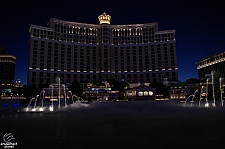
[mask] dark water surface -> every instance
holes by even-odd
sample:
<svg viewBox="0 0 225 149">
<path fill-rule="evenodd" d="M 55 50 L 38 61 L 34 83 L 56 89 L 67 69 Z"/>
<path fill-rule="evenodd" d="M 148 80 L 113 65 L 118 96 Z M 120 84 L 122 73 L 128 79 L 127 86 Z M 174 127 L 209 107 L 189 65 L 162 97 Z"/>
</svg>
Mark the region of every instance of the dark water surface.
<svg viewBox="0 0 225 149">
<path fill-rule="evenodd" d="M 29 149 L 33 148 L 52 149 L 62 148 L 69 149 L 115 149 L 119 149 L 168 148 L 224 148 L 225 142 L 225 107 L 207 108 L 187 107 L 183 107 L 181 103 L 170 101 L 139 101 L 135 102 L 110 102 L 92 103 L 87 106 L 79 105 L 58 111 L 38 113 L 27 113 L 22 111 L 20 107 L 12 110 L 11 109 L 7 110 L 7 107 L 1 107 L 0 113 L 0 143 L 4 142 L 1 138 L 6 133 L 12 133 L 17 143 L 16 148 L 20 148 Z M 19 108 L 20 112 L 16 112 Z M 0 148 L 4 148 L 4 146 L 0 146 Z"/>
</svg>

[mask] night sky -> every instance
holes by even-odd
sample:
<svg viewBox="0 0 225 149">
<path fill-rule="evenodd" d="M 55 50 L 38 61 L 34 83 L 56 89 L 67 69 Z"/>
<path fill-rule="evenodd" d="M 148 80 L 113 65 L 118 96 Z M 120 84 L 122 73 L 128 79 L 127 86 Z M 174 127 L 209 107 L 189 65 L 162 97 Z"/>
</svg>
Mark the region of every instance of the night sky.
<svg viewBox="0 0 225 149">
<path fill-rule="evenodd" d="M 69 21 L 95 24 L 99 24 L 97 16 L 105 12 L 111 16 L 111 24 L 136 24 L 158 22 L 159 24 L 159 30 L 165 30 L 176 29 L 176 36 L 177 56 L 179 73 L 178 74 L 179 81 L 184 81 L 190 78 L 198 78 L 196 62 L 201 60 L 205 57 L 215 53 L 219 53 L 225 51 L 224 42 L 225 44 L 225 14 L 224 3 L 218 0 L 211 2 L 198 2 L 189 0 L 185 1 L 163 1 L 157 0 L 153 1 L 149 0 L 144 1 L 144 0 L 135 1 L 127 0 L 114 1 L 84 0 L 80 1 L 76 0 L 54 1 L 50 0 L 35 0 L 26 1 L 24 0 L 17 1 L 7 0 L 1 0 L 0 5 L 0 45 L 6 48 L 6 52 L 14 55 L 17 57 L 16 66 L 15 79 L 20 78 L 24 84 L 26 84 L 28 63 L 29 41 L 29 28 L 31 24 L 42 26 L 46 26 L 50 18 L 54 18 Z"/>
</svg>

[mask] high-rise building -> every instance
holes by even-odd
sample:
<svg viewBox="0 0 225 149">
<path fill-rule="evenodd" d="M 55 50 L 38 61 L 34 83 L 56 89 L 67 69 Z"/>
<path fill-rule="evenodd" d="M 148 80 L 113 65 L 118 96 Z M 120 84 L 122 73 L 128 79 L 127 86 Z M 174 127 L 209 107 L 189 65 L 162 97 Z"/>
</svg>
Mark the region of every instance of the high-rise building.
<svg viewBox="0 0 225 149">
<path fill-rule="evenodd" d="M 0 88 L 12 88 L 14 84 L 14 78 L 15 70 L 16 58 L 15 56 L 11 54 L 5 53 L 5 48 L 1 46 L 0 47 Z"/>
<path fill-rule="evenodd" d="M 111 16 L 104 13 L 98 16 L 100 24 L 91 24 L 65 21 L 52 18 L 50 20 L 47 27 L 31 25 L 29 30 L 30 34 L 30 48 L 28 70 L 28 84 L 38 86 L 39 83 L 45 84 L 52 83 L 56 76 L 60 76 L 65 83 L 68 82 L 72 83 L 74 80 L 81 81 L 89 80 L 92 81 L 96 80 L 97 81 L 113 78 L 119 81 L 134 82 L 147 82 L 160 81 L 164 77 L 168 78 L 168 81 L 178 81 L 178 72 L 176 54 L 176 49 L 175 30 L 158 31 L 158 22 L 142 24 L 112 25 L 110 23 Z"/>
<path fill-rule="evenodd" d="M 212 74 L 212 71 L 215 79 L 216 77 L 217 81 L 219 77 L 225 78 L 225 50 L 224 52 L 216 54 L 215 54 L 205 57 L 206 58 L 198 62 L 197 63 L 198 75 L 200 80 L 208 77 Z"/>
</svg>

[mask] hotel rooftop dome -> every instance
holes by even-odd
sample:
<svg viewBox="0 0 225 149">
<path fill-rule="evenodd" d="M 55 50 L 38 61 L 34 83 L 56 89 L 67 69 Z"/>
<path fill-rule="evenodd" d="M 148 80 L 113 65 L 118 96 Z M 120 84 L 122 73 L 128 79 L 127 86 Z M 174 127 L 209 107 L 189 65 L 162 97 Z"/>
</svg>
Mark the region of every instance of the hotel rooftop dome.
<svg viewBox="0 0 225 149">
<path fill-rule="evenodd" d="M 111 16 L 109 15 L 104 12 L 104 13 L 98 16 L 98 17 L 100 24 L 110 24 L 110 22 Z"/>
</svg>

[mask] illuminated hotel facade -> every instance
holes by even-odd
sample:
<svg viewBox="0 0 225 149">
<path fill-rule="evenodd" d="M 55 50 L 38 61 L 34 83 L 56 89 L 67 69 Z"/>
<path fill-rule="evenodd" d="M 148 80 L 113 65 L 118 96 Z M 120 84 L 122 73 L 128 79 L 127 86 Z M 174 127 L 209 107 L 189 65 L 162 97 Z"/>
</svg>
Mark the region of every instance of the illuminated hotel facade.
<svg viewBox="0 0 225 149">
<path fill-rule="evenodd" d="M 28 71 L 28 84 L 38 86 L 39 83 L 46 84 L 52 83 L 56 76 L 60 76 L 64 82 L 83 81 L 87 80 L 92 81 L 98 81 L 113 78 L 119 81 L 134 82 L 151 82 L 156 81 L 160 82 L 163 77 L 167 77 L 169 81 L 178 81 L 178 72 L 176 54 L 176 49 L 175 30 L 158 31 L 158 22 L 142 24 L 112 25 L 110 23 L 111 16 L 104 13 L 98 17 L 100 24 L 89 24 L 65 21 L 51 18 L 48 24 L 48 27 L 44 27 L 35 25 L 31 25 L 29 30 L 30 34 L 30 45 Z"/>
<path fill-rule="evenodd" d="M 214 73 L 214 78 L 219 79 L 217 78 L 223 77 L 221 78 L 225 78 L 225 51 L 223 52 L 218 54 L 214 54 L 209 56 L 202 60 L 198 62 L 197 63 L 198 75 L 200 80 L 205 78 L 209 73 L 210 75 L 212 70 Z"/>
<path fill-rule="evenodd" d="M 16 57 L 14 55 L 6 53 L 4 47 L 0 46 L 0 89 L 11 88 L 14 86 L 14 79 L 15 71 Z"/>
</svg>

